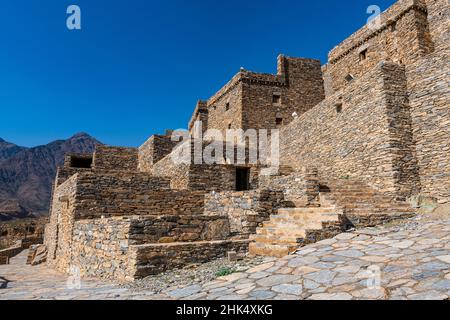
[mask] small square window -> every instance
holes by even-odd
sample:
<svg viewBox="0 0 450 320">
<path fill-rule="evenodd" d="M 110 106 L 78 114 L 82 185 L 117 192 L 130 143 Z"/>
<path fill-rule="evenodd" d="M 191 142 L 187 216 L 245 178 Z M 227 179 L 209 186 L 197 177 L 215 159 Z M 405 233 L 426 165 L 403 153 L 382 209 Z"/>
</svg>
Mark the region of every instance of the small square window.
<svg viewBox="0 0 450 320">
<path fill-rule="evenodd" d="M 232 128 L 232 124 L 231 123 L 228 125 L 228 129 L 231 129 Z"/>
<path fill-rule="evenodd" d="M 367 57 L 367 52 L 368 52 L 366 48 L 365 50 L 361 51 L 359 55 L 360 61 L 362 61 L 366 59 Z"/>
<path fill-rule="evenodd" d="M 225 109 L 227 112 L 230 108 L 230 103 L 226 103 L 225 108 Z"/>
<path fill-rule="evenodd" d="M 338 113 L 342 113 L 342 107 L 343 107 L 342 103 L 337 103 L 336 106 L 336 112 Z"/>
<path fill-rule="evenodd" d="M 348 74 L 345 78 L 346 81 L 349 82 L 353 81 L 354 80 L 354 76 L 350 74 Z"/>
<path fill-rule="evenodd" d="M 276 120 L 276 124 L 277 126 L 281 126 L 283 122 L 283 119 L 279 117 L 277 117 Z"/>
<path fill-rule="evenodd" d="M 280 104 L 281 102 L 281 96 L 278 94 L 274 94 L 273 97 L 273 104 Z"/>
<path fill-rule="evenodd" d="M 396 24 L 396 22 L 395 22 L 390 25 L 391 32 L 395 32 L 397 27 Z"/>
</svg>

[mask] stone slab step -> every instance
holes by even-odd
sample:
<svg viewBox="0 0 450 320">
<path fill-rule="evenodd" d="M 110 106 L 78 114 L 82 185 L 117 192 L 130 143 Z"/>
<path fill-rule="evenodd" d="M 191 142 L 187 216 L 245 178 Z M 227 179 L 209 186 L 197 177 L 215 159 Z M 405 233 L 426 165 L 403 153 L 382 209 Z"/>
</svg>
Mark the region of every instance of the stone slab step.
<svg viewBox="0 0 450 320">
<path fill-rule="evenodd" d="M 292 253 L 296 251 L 298 246 L 296 245 L 286 245 L 270 244 L 254 243 L 254 242 L 249 244 L 249 254 L 252 255 L 270 256 L 273 257 L 281 258 Z"/>
<path fill-rule="evenodd" d="M 298 245 L 299 241 L 300 240 L 305 238 L 304 234 L 300 234 L 297 236 L 281 236 L 259 235 L 252 235 L 249 239 L 259 243 L 279 244 Z"/>
</svg>

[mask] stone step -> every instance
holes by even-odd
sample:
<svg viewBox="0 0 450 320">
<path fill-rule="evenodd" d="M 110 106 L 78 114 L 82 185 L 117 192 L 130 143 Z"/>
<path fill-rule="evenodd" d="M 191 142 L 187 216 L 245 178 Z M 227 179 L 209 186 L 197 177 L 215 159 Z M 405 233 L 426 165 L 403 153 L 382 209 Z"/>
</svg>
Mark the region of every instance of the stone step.
<svg viewBox="0 0 450 320">
<path fill-rule="evenodd" d="M 280 236 L 263 235 L 257 234 L 259 235 L 252 235 L 249 240 L 253 240 L 258 243 L 273 244 L 280 244 L 297 245 L 299 242 L 299 240 L 304 239 L 305 235 L 301 235 L 297 236 L 293 235 L 294 236 L 284 236 L 286 235 Z"/>
<path fill-rule="evenodd" d="M 256 232 L 258 236 L 259 235 L 280 236 L 293 236 L 299 238 L 304 238 L 306 233 L 305 234 L 305 230 L 318 230 L 322 229 L 323 224 L 321 222 L 313 223 L 305 225 L 298 225 L 300 226 L 294 224 L 278 225 L 275 227 L 268 227 L 258 228 Z"/>
<path fill-rule="evenodd" d="M 270 256 L 273 257 L 281 258 L 294 252 L 297 250 L 298 245 L 286 245 L 274 244 L 258 243 L 254 242 L 249 244 L 249 254 L 252 255 Z"/>
<path fill-rule="evenodd" d="M 282 208 L 278 209 L 278 214 L 296 214 L 313 215 L 317 215 L 323 213 L 332 213 L 336 211 L 336 209 L 331 207 L 305 207 L 301 208 L 295 207 L 297 208 Z"/>
</svg>

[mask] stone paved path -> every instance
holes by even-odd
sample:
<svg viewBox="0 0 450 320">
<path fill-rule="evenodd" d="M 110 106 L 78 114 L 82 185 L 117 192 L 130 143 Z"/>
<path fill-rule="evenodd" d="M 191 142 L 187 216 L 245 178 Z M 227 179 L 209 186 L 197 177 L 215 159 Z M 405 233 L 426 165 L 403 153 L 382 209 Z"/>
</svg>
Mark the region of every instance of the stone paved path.
<svg viewBox="0 0 450 320">
<path fill-rule="evenodd" d="M 448 299 L 450 295 L 450 217 L 441 220 L 425 221 L 411 221 L 404 225 L 387 228 L 369 229 L 344 234 L 303 248 L 294 255 L 280 259 L 268 259 L 267 262 L 242 273 L 236 273 L 205 284 L 179 288 L 171 288 L 158 295 L 148 292 L 123 288 L 116 285 L 92 279 L 83 279 L 80 290 L 67 288 L 67 276 L 41 266 L 35 267 L 25 266 L 25 254 L 20 255 L 13 260 L 11 265 L 0 267 L 0 299 L 225 299 L 411 299 Z"/>
</svg>

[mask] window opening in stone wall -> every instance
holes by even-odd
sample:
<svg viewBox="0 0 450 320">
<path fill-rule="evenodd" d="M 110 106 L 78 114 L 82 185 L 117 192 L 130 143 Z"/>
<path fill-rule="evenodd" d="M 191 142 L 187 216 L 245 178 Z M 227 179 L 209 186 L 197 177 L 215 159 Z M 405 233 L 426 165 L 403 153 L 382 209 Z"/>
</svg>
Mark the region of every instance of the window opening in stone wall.
<svg viewBox="0 0 450 320">
<path fill-rule="evenodd" d="M 367 56 L 367 54 L 368 50 L 366 49 L 362 51 L 361 51 L 359 55 L 360 61 L 366 60 Z"/>
<path fill-rule="evenodd" d="M 250 174 L 250 169 L 248 168 L 236 168 L 236 191 L 246 191 L 250 189 L 250 180 L 249 182 Z"/>
<path fill-rule="evenodd" d="M 342 109 L 343 107 L 342 103 L 337 103 L 336 106 L 336 112 L 338 113 L 342 113 Z"/>
<path fill-rule="evenodd" d="M 273 104 L 280 104 L 281 102 L 281 95 L 277 94 L 274 94 L 273 97 Z"/>
<path fill-rule="evenodd" d="M 82 157 L 72 156 L 70 162 L 70 167 L 75 168 L 81 168 L 90 169 L 92 166 L 93 158 L 91 157 Z"/>
<path fill-rule="evenodd" d="M 395 22 L 391 24 L 390 27 L 391 32 L 395 32 L 397 27 L 396 24 L 396 22 Z"/>
<path fill-rule="evenodd" d="M 354 80 L 354 76 L 350 74 L 348 74 L 345 78 L 346 81 L 349 82 L 353 81 Z"/>
<path fill-rule="evenodd" d="M 226 103 L 225 109 L 227 112 L 230 108 L 230 103 Z"/>
<path fill-rule="evenodd" d="M 276 120 L 276 124 L 277 126 L 281 126 L 283 123 L 283 119 L 281 117 L 277 117 Z"/>
</svg>

